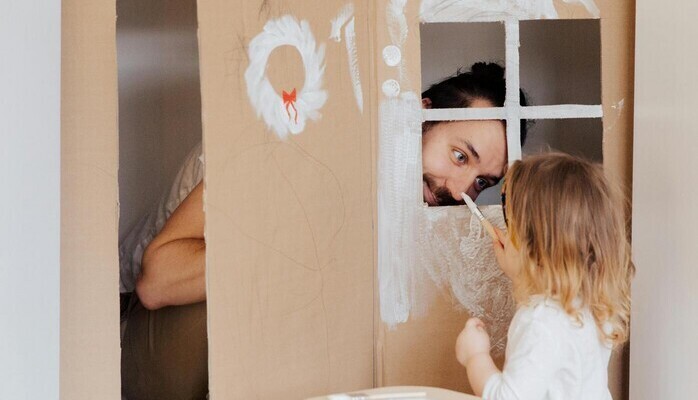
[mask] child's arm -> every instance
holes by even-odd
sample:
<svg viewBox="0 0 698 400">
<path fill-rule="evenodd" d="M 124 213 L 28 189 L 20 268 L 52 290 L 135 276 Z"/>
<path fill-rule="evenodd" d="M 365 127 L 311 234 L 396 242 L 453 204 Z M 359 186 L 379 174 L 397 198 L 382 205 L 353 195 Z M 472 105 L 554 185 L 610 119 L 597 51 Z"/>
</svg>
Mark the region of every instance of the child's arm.
<svg viewBox="0 0 698 400">
<path fill-rule="evenodd" d="M 470 358 L 467 363 L 466 367 L 468 379 L 474 392 L 478 396 L 482 396 L 487 382 L 493 375 L 500 373 L 489 353 L 479 353 Z"/>
<path fill-rule="evenodd" d="M 530 320 L 512 328 L 507 346 L 507 358 L 506 367 L 501 373 L 495 366 L 489 354 L 489 339 L 480 320 L 473 322 L 469 320 L 464 330 L 459 337 L 457 347 L 459 361 L 467 368 L 468 378 L 475 393 L 487 400 L 534 400 L 544 398 L 550 383 L 559 368 L 562 356 L 559 336 L 561 332 L 554 332 L 545 324 L 540 321 Z M 482 340 L 486 337 L 486 343 Z"/>
<path fill-rule="evenodd" d="M 470 318 L 466 323 L 465 327 L 459 336 L 456 345 L 456 355 L 459 362 L 466 367 L 469 381 L 474 393 L 478 396 L 482 395 L 486 383 L 491 376 L 500 372 L 494 363 L 490 355 L 490 341 L 483 322 L 477 318 Z"/>
</svg>

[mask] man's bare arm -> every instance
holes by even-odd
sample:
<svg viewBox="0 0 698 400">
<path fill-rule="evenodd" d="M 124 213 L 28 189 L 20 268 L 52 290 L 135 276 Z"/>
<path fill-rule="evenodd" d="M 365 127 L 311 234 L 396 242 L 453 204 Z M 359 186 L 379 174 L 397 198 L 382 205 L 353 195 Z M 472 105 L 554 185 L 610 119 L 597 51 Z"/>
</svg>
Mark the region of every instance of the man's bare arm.
<svg viewBox="0 0 698 400">
<path fill-rule="evenodd" d="M 172 214 L 159 234 L 153 239 L 144 252 L 141 273 L 136 284 L 136 291 L 142 304 L 147 308 L 152 310 L 172 305 L 180 305 L 196 303 L 206 299 L 205 286 L 205 254 L 206 246 L 204 238 L 203 184 L 199 183 Z"/>
</svg>

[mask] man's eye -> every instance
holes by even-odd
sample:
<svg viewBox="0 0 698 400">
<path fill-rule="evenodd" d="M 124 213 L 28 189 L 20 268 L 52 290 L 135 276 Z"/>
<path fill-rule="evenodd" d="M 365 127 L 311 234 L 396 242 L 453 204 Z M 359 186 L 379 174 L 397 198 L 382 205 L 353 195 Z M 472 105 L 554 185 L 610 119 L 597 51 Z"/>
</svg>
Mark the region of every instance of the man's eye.
<svg viewBox="0 0 698 400">
<path fill-rule="evenodd" d="M 467 160 L 467 156 L 463 153 L 457 150 L 453 150 L 452 153 L 458 163 L 464 164 Z"/>
<path fill-rule="evenodd" d="M 483 190 L 489 186 L 489 182 L 486 180 L 482 178 L 478 177 L 475 182 L 478 189 L 479 190 Z"/>
</svg>

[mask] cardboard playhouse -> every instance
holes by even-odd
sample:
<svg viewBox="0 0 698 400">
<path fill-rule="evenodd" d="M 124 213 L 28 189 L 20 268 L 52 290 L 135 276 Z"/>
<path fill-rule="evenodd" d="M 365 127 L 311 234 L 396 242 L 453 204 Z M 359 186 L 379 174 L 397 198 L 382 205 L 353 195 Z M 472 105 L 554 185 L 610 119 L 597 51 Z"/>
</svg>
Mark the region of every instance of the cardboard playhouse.
<svg viewBox="0 0 698 400">
<path fill-rule="evenodd" d="M 452 355 L 455 339 L 469 315 L 482 316 L 492 328 L 501 366 L 506 328 L 514 306 L 505 293 L 506 284 L 486 248 L 487 241 L 464 207 L 424 208 L 421 197 L 421 122 L 431 120 L 506 119 L 509 160 L 520 158 L 519 120 L 588 121 L 594 129 L 606 172 L 631 192 L 634 5 L 632 0 L 506 1 L 382 0 L 377 1 L 181 0 L 145 2 L 132 14 L 175 35 L 177 26 L 198 36 L 198 86 L 168 92 L 174 99 L 148 111 L 169 131 L 177 131 L 187 121 L 173 122 L 181 104 L 199 108 L 190 96 L 199 96 L 205 167 L 206 258 L 210 397 L 214 399 L 298 399 L 383 386 L 427 386 L 470 392 L 465 374 Z M 62 399 L 120 399 L 120 366 L 118 283 L 119 202 L 119 166 L 120 130 L 124 131 L 117 56 L 117 1 L 64 0 L 62 16 L 61 328 L 60 389 Z M 431 52 L 443 36 L 437 29 L 459 29 L 467 25 L 496 30 L 502 57 L 482 54 L 506 65 L 507 101 L 505 108 L 422 110 L 419 96 L 425 85 L 426 65 L 439 67 Z M 585 19 L 596 35 L 597 101 L 567 96 L 584 88 L 572 86 L 531 107 L 519 107 L 518 88 L 545 87 L 528 80 L 526 70 L 558 75 L 555 82 L 574 84 L 575 69 L 590 59 L 572 59 L 553 72 L 526 64 L 554 45 L 525 50 L 547 36 L 563 37 L 555 46 L 577 53 L 576 27 L 562 36 L 542 24 Z M 611 359 L 609 382 L 614 398 L 627 398 L 627 352 L 621 348 Z M 502 224 L 500 205 L 483 206 L 486 215 Z M 163 73 L 177 77 L 175 61 L 162 59 Z M 553 51 L 546 59 L 564 58 Z M 462 40 L 477 38 L 471 31 Z M 567 132 L 563 121 L 556 129 Z M 451 33 L 453 44 L 462 41 Z"/>
</svg>

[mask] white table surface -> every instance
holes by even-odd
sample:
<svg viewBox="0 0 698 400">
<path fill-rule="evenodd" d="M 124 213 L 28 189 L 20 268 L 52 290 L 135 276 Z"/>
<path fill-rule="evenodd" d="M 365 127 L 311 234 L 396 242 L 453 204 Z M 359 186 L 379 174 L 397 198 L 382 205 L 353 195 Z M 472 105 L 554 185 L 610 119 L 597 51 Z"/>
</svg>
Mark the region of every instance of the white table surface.
<svg viewBox="0 0 698 400">
<path fill-rule="evenodd" d="M 476 400 L 480 399 L 479 397 L 444 389 L 430 387 L 408 386 L 386 387 L 349 392 L 349 394 L 355 393 L 370 394 L 405 393 L 424 392 L 428 395 L 422 399 L 427 400 Z M 317 397 L 308 400 L 327 400 L 329 395 Z M 397 395 L 395 398 L 400 399 Z"/>
</svg>

